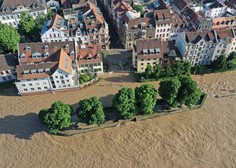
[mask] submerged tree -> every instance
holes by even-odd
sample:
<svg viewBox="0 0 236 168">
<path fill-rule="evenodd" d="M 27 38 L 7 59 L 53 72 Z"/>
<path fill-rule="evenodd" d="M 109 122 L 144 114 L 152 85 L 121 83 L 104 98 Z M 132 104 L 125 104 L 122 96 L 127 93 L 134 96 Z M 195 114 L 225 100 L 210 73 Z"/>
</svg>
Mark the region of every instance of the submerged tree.
<svg viewBox="0 0 236 168">
<path fill-rule="evenodd" d="M 56 134 L 58 131 L 59 130 L 69 127 L 72 123 L 71 119 L 71 115 L 73 112 L 73 110 L 71 106 L 60 101 L 57 101 L 51 105 L 51 108 L 46 111 L 47 110 L 41 110 L 39 114 L 39 116 L 42 120 L 45 125 L 49 128 L 51 133 Z"/>
<path fill-rule="evenodd" d="M 178 96 L 179 89 L 181 85 L 181 83 L 178 78 L 179 77 L 172 77 L 174 78 L 169 78 L 164 80 L 160 82 L 159 93 L 163 100 L 171 106 L 175 107 L 178 106 L 177 96 Z"/>
<path fill-rule="evenodd" d="M 198 87 L 197 83 L 190 78 L 192 77 L 186 76 L 181 76 L 179 79 L 181 83 L 181 85 L 178 92 L 177 100 L 180 105 L 184 105 L 183 104 L 190 108 L 191 106 L 195 105 L 200 98 L 201 94 L 201 89 L 199 88 Z"/>
<path fill-rule="evenodd" d="M 88 124 L 96 124 L 100 125 L 105 122 L 105 115 L 103 110 L 103 106 L 101 102 L 97 97 L 94 96 L 88 99 L 84 99 L 79 102 L 79 105 L 76 111 L 77 113 L 78 118 L 82 119 L 83 120 Z"/>
<path fill-rule="evenodd" d="M 153 113 L 153 110 L 156 104 L 157 98 L 157 90 L 150 84 L 144 84 L 139 87 L 135 88 L 135 96 L 137 104 L 141 111 L 142 112 L 145 114 L 149 115 Z"/>
<path fill-rule="evenodd" d="M 135 97 L 135 93 L 133 89 L 129 88 L 122 88 L 122 89 L 118 91 L 118 92 L 115 96 L 112 102 L 113 104 L 113 106 L 121 117 L 124 118 L 131 118 L 135 115 L 137 114 L 136 104 Z"/>
</svg>

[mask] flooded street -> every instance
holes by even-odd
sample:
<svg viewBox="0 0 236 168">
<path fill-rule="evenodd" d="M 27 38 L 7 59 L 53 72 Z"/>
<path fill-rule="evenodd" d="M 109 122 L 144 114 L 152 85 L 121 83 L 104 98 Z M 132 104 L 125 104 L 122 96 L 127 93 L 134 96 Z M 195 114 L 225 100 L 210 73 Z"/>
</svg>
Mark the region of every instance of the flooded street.
<svg viewBox="0 0 236 168">
<path fill-rule="evenodd" d="M 142 121 L 137 123 L 129 123 L 119 127 L 111 128 L 70 137 L 53 136 L 46 133 L 43 128 L 37 116 L 38 111 L 44 108 L 48 108 L 55 100 L 61 100 L 66 103 L 71 103 L 75 109 L 80 99 L 96 96 L 100 97 L 104 105 L 110 106 L 113 96 L 122 86 L 133 87 L 139 86 L 141 83 L 135 83 L 133 77 L 126 73 L 114 73 L 110 75 L 104 75 L 102 80 L 90 87 L 81 90 L 69 92 L 20 97 L 22 96 L 12 96 L 0 95 L 0 167 L 20 167 L 25 168 L 46 167 L 76 167 L 89 167 L 123 167 L 137 167 L 184 168 L 182 167 L 191 168 L 236 168 L 236 96 L 232 96 L 236 88 L 236 71 L 218 74 L 213 74 L 193 77 L 198 83 L 209 95 L 205 105 L 200 109 L 182 113 L 175 114 L 154 119 Z M 158 87 L 158 82 L 153 82 L 156 88 Z M 220 98 L 215 98 L 216 94 Z M 122 76 L 122 84 L 120 79 Z"/>
</svg>

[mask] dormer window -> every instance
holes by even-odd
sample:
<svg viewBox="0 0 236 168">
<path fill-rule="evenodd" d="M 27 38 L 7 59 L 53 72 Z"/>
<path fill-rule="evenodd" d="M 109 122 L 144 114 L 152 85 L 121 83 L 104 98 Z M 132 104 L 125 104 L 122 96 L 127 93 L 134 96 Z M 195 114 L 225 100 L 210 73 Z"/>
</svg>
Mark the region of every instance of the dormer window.
<svg viewBox="0 0 236 168">
<path fill-rule="evenodd" d="M 43 73 L 43 69 L 39 69 L 38 72 L 39 73 Z"/>
<path fill-rule="evenodd" d="M 32 57 L 35 58 L 40 58 L 40 56 L 41 54 L 37 52 L 36 52 L 32 54 Z"/>
<path fill-rule="evenodd" d="M 66 43 L 65 48 L 69 48 L 69 45 L 67 44 Z"/>
<path fill-rule="evenodd" d="M 50 72 L 50 68 L 46 68 L 45 70 L 46 72 Z"/>
<path fill-rule="evenodd" d="M 45 47 L 46 51 L 48 48 L 47 44 Z"/>
<path fill-rule="evenodd" d="M 30 51 L 30 46 L 26 46 L 26 51 Z"/>
<path fill-rule="evenodd" d="M 35 74 L 36 72 L 36 70 L 34 69 L 30 71 L 32 72 L 30 73 Z"/>
<path fill-rule="evenodd" d="M 161 53 L 160 52 L 160 48 L 157 48 L 155 49 L 157 54 Z"/>
<path fill-rule="evenodd" d="M 29 74 L 29 70 L 24 70 L 24 74 L 27 75 Z"/>
<path fill-rule="evenodd" d="M 143 49 L 143 54 L 146 55 L 148 54 L 148 50 L 147 49 Z"/>
<path fill-rule="evenodd" d="M 25 57 L 25 53 L 22 53 L 20 57 L 22 59 L 26 58 Z"/>
<path fill-rule="evenodd" d="M 154 53 L 154 49 L 150 49 L 150 54 L 153 55 Z"/>
<path fill-rule="evenodd" d="M 44 55 L 44 58 L 48 58 L 49 54 L 47 51 Z"/>
<path fill-rule="evenodd" d="M 70 55 L 73 56 L 74 56 L 74 51 L 71 51 Z"/>
</svg>

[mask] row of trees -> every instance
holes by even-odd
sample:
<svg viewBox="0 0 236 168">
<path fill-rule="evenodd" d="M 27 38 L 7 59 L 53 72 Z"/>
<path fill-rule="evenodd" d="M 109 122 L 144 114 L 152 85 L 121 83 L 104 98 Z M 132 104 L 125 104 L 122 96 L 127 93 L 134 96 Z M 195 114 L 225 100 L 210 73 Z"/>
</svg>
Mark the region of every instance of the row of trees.
<svg viewBox="0 0 236 168">
<path fill-rule="evenodd" d="M 236 52 L 233 52 L 229 54 L 227 58 L 225 57 L 227 56 L 223 55 L 220 56 L 211 63 L 211 67 L 213 70 L 214 71 L 223 71 L 236 69 Z"/>
<path fill-rule="evenodd" d="M 158 64 L 157 65 L 153 67 L 150 65 L 147 66 L 144 73 L 140 73 L 137 75 L 141 78 L 145 78 L 145 80 L 157 80 L 161 78 L 169 77 L 173 77 L 183 75 L 190 75 L 191 73 L 191 63 L 187 62 L 184 62 L 178 61 L 174 64 L 167 64 L 167 65 L 163 67 L 162 65 Z"/>
<path fill-rule="evenodd" d="M 160 82 L 160 86 L 157 91 L 151 84 L 144 84 L 134 89 L 125 87 L 118 91 L 118 92 L 114 97 L 112 101 L 113 107 L 117 114 L 118 118 L 127 119 L 131 118 L 138 114 L 150 115 L 152 114 L 157 102 L 158 91 L 163 100 L 171 107 L 175 107 L 185 105 L 189 107 L 189 108 L 196 104 L 199 99 L 201 95 L 201 91 L 198 87 L 196 82 L 192 80 L 189 76 L 179 76 L 181 77 L 168 78 Z M 42 110 L 39 112 L 39 116 L 44 124 L 47 125 L 50 130 L 50 132 L 56 134 L 60 130 L 69 127 L 72 123 L 71 117 L 73 114 L 73 110 L 71 106 L 67 104 L 62 103 L 60 100 L 52 104 L 51 108 Z M 99 125 L 105 122 L 106 117 L 104 112 L 102 102 L 96 97 L 92 97 L 90 98 L 81 100 L 78 104 L 78 107 L 76 111 L 78 118 L 82 120 L 88 124 L 97 124 Z"/>
<path fill-rule="evenodd" d="M 123 88 L 120 90 L 118 92 L 115 96 L 112 102 L 115 109 L 118 114 L 121 118 L 131 118 L 135 115 L 140 114 L 144 114 L 149 115 L 153 113 L 153 108 L 155 107 L 157 99 L 157 91 L 152 85 L 148 84 L 144 84 L 134 89 L 130 88 Z"/>
<path fill-rule="evenodd" d="M 146 114 L 151 114 L 154 107 L 156 103 L 157 96 L 157 92 L 152 85 L 142 85 L 141 87 L 134 89 L 137 97 L 137 102 L 135 99 L 134 90 L 129 88 L 124 88 L 119 91 L 115 97 L 113 101 L 114 107 L 117 111 L 119 116 L 123 118 L 130 118 L 137 114 L 138 107 Z M 56 101 L 58 102 L 53 103 L 49 109 L 44 109 L 39 112 L 39 117 L 43 123 L 49 128 L 51 133 L 56 134 L 60 130 L 69 127 L 72 123 L 71 117 L 73 113 L 73 110 L 71 106 L 60 101 Z M 78 104 L 78 109 L 77 107 L 76 113 L 79 119 L 83 120 L 85 122 L 89 125 L 93 124 L 97 124 L 99 125 L 105 122 L 105 115 L 101 101 L 95 96 L 90 98 L 81 100 Z M 128 100 L 128 107 L 120 107 L 125 104 L 120 105 L 121 102 L 124 96 L 124 101 Z M 132 97 L 131 99 L 126 99 L 128 98 L 125 96 Z M 132 91 L 131 95 L 128 94 Z"/>
</svg>

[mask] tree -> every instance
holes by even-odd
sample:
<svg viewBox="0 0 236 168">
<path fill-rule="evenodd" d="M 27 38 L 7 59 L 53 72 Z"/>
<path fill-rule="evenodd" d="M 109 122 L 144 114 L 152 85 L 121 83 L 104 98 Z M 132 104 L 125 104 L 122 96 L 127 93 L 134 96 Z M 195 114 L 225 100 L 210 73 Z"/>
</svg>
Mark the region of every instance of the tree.
<svg viewBox="0 0 236 168">
<path fill-rule="evenodd" d="M 160 78 L 162 70 L 162 66 L 159 64 L 157 64 L 153 69 L 153 75 L 156 80 L 158 80 Z"/>
<path fill-rule="evenodd" d="M 14 52 L 13 53 L 17 50 L 17 44 L 19 43 L 20 39 L 20 35 L 18 33 L 13 27 L 0 23 L 0 53 Z"/>
<path fill-rule="evenodd" d="M 195 105 L 198 100 L 199 100 L 201 95 L 201 91 L 198 87 L 196 82 L 191 79 L 191 77 L 187 76 L 181 76 L 179 79 L 181 83 L 181 85 L 178 92 L 177 100 L 180 105 L 184 105 L 183 104 L 190 108 L 191 106 Z"/>
<path fill-rule="evenodd" d="M 43 118 L 43 123 L 49 128 L 51 133 L 56 134 L 58 131 L 59 130 L 69 127 L 72 123 L 71 119 L 71 115 L 73 112 L 72 108 L 71 106 L 60 101 L 56 101 L 56 102 L 52 104 L 50 109 L 46 112 L 46 110 L 41 110 L 38 117 Z"/>
<path fill-rule="evenodd" d="M 184 72 L 184 67 L 182 62 L 178 61 L 174 64 L 173 68 L 173 72 L 174 76 L 179 76 L 183 74 Z"/>
<path fill-rule="evenodd" d="M 135 96 L 137 104 L 141 111 L 145 114 L 149 115 L 153 113 L 153 110 L 156 104 L 157 98 L 157 90 L 150 84 L 144 84 L 139 87 L 136 87 L 135 90 Z"/>
<path fill-rule="evenodd" d="M 183 63 L 182 61 L 183 67 L 183 74 L 181 75 L 190 75 L 191 74 L 191 70 L 192 66 L 190 62 L 186 61 L 184 61 Z"/>
<path fill-rule="evenodd" d="M 214 70 L 223 70 L 227 68 L 227 66 L 226 68 L 227 63 L 225 55 L 220 55 L 220 56 L 213 61 L 212 60 L 211 66 L 213 69 Z"/>
<path fill-rule="evenodd" d="M 146 69 L 145 70 L 145 78 L 148 79 L 150 78 L 153 72 L 153 69 L 151 65 L 147 65 Z"/>
<path fill-rule="evenodd" d="M 175 107 L 178 106 L 177 98 L 179 89 L 181 85 L 180 81 L 179 81 L 178 77 L 172 77 L 174 78 L 169 78 L 164 80 L 160 82 L 160 85 L 159 90 L 158 90 L 160 95 L 165 102 L 171 106 Z"/>
<path fill-rule="evenodd" d="M 161 76 L 164 77 L 172 77 L 173 75 L 173 71 L 171 65 L 168 63 L 164 68 L 164 70 L 162 70 Z"/>
<path fill-rule="evenodd" d="M 232 70 L 236 69 L 236 59 L 231 59 L 233 60 L 229 60 L 227 63 L 227 69 Z"/>
<path fill-rule="evenodd" d="M 101 102 L 98 98 L 94 96 L 88 99 L 84 99 L 79 102 L 79 105 L 76 111 L 78 118 L 79 118 L 85 121 L 88 125 L 92 124 L 96 124 L 100 125 L 105 122 L 105 115 L 103 111 L 103 106 Z"/>
<path fill-rule="evenodd" d="M 227 58 L 227 61 L 234 60 L 236 60 L 236 52 L 231 52 Z"/>
<path fill-rule="evenodd" d="M 30 14 L 26 12 L 22 12 L 21 15 L 18 27 L 19 32 L 27 38 L 32 38 L 34 35 L 35 27 L 35 23 L 34 19 Z"/>
<path fill-rule="evenodd" d="M 79 79 L 80 83 L 81 84 L 86 83 L 84 82 L 90 81 L 91 76 L 88 74 L 81 74 Z"/>
<path fill-rule="evenodd" d="M 209 73 L 209 71 L 205 65 L 198 65 L 194 68 L 194 70 L 195 68 L 194 73 L 199 74 L 204 74 Z"/>
<path fill-rule="evenodd" d="M 141 13 L 142 14 L 143 13 L 143 9 L 142 5 L 137 5 L 133 6 L 133 9 L 136 10 L 136 11 Z"/>
<path fill-rule="evenodd" d="M 118 92 L 113 99 L 112 104 L 113 102 L 113 106 L 121 117 L 126 119 L 127 118 L 131 118 L 135 115 L 137 114 L 136 104 L 135 97 L 135 93 L 133 89 L 129 88 L 122 88 L 122 89 L 118 91 Z"/>
</svg>

